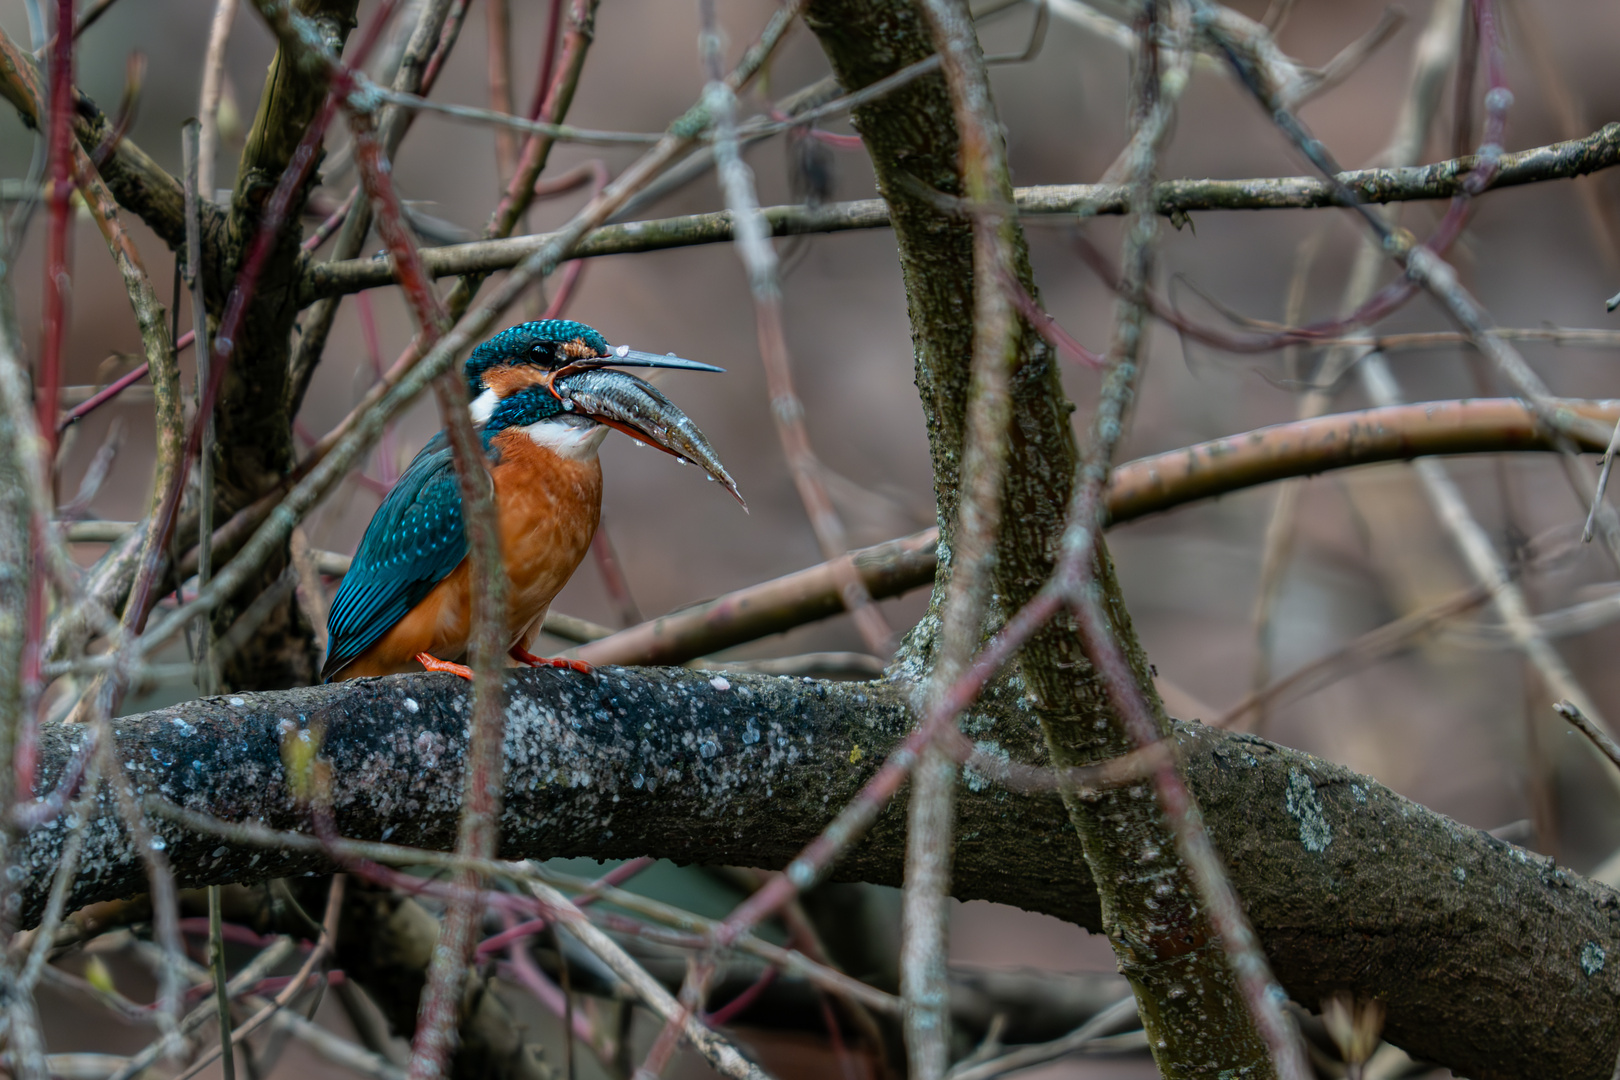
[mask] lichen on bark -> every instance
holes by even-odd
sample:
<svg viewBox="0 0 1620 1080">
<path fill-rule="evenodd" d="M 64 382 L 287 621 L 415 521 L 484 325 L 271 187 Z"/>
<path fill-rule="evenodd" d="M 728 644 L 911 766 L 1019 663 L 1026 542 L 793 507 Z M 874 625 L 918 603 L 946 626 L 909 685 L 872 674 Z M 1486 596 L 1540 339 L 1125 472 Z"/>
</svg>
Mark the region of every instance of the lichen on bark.
<svg viewBox="0 0 1620 1080">
<path fill-rule="evenodd" d="M 1156 1059 L 1166 1076 L 1266 1075 L 1266 1055 L 1148 785 L 1066 800 L 1101 898 L 1104 925 L 1122 969 L 1134 986 Z M 942 76 L 930 75 L 855 111 L 854 118 L 890 210 L 906 291 L 915 352 L 916 379 L 927 419 L 941 532 L 939 573 L 929 614 L 909 640 L 897 672 L 915 678 L 927 667 L 950 563 L 974 330 L 972 229 L 968 218 L 944 213 L 918 186 L 960 197 L 959 141 Z M 1053 570 L 1079 458 L 1052 351 L 1026 323 L 1021 323 L 1020 356 L 1012 381 L 1014 407 L 995 579 L 999 605 L 993 623 L 1032 599 Z M 1129 752 L 1133 747 L 1109 702 L 1106 688 L 1084 655 L 1073 623 L 1065 614 L 1053 620 L 1025 648 L 1017 666 L 1041 727 L 1038 742 L 1028 730 L 1002 743 L 1018 758 L 1081 766 Z M 815 0 L 806 13 L 844 87 L 852 92 L 929 55 L 933 46 L 914 0 L 855 3 L 850 0 Z M 1098 542 L 1098 576 L 1114 631 L 1168 731 L 1106 552 Z M 1022 230 L 1013 244 L 1015 273 L 1026 292 L 1037 296 Z M 998 176 L 997 201 L 1013 202 L 1010 176 Z"/>
<path fill-rule="evenodd" d="M 1247 736 L 1184 723 L 1174 729 L 1188 780 L 1278 977 L 1295 1000 L 1313 1007 L 1335 990 L 1386 1003 L 1385 1037 L 1417 1056 L 1474 1077 L 1609 1077 L 1620 1042 L 1620 896 L 1545 859 L 1428 810 L 1341 766 Z M 683 862 L 782 868 L 807 844 L 903 738 L 909 719 L 904 687 L 889 683 L 826 683 L 668 668 L 602 668 L 596 677 L 549 671 L 513 672 L 502 856 L 624 858 L 653 854 Z M 115 721 L 116 758 L 145 795 L 220 818 L 300 830 L 310 837 L 300 850 L 272 848 L 152 816 L 182 887 L 329 872 L 335 865 L 314 841 L 308 813 L 287 788 L 282 742 L 324 727 L 342 834 L 445 851 L 454 845 L 468 723 L 465 683 L 451 676 L 423 675 L 203 699 Z M 1009 903 L 1100 931 L 1106 923 L 1086 860 L 1059 798 L 980 782 L 960 791 L 953 896 Z M 105 791 L 88 815 L 83 869 L 69 907 L 145 891 L 144 867 Z M 901 811 L 890 807 L 862 843 L 834 867 L 837 879 L 898 884 L 905 845 Z M 38 920 L 70 823 L 58 818 L 22 838 L 18 924 Z M 54 725 L 42 731 L 39 792 L 53 791 L 85 730 Z M 1027 700 L 1006 691 L 982 703 L 976 722 L 1006 730 L 1033 725 Z M 1333 840 L 1319 851 L 1301 840 L 1302 775 Z"/>
</svg>

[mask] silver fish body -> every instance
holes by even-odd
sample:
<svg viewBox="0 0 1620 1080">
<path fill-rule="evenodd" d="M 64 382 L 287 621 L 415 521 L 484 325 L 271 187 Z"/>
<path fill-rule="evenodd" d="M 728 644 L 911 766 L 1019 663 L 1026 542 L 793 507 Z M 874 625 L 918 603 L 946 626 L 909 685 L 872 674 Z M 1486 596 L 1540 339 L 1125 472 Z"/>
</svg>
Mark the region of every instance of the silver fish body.
<svg viewBox="0 0 1620 1080">
<path fill-rule="evenodd" d="M 721 484 L 746 508 L 744 500 L 711 444 L 692 420 L 653 385 L 629 373 L 608 368 L 596 368 L 563 375 L 555 380 L 551 387 L 569 411 L 597 420 L 670 453 L 679 460 L 695 462 Z"/>
</svg>

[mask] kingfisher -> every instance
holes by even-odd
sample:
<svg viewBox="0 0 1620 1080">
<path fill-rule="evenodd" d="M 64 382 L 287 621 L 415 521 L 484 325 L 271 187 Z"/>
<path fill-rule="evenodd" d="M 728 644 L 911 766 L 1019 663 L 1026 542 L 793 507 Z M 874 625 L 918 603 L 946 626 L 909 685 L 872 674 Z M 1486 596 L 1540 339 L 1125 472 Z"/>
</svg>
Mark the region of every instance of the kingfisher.
<svg viewBox="0 0 1620 1080">
<path fill-rule="evenodd" d="M 471 406 L 493 483 L 503 563 L 509 580 L 506 626 L 510 658 L 522 664 L 592 670 L 580 660 L 543 659 L 530 651 L 550 604 L 588 552 L 600 515 L 602 476 L 597 448 L 612 429 L 702 468 L 742 503 L 742 496 L 705 436 L 688 417 L 654 386 L 616 367 L 636 367 L 721 372 L 721 367 L 610 345 L 599 332 L 579 322 L 551 319 L 512 326 L 474 349 L 463 367 Z M 332 604 L 328 621 L 329 650 L 322 673 L 325 682 L 423 669 L 472 675 L 457 659 L 466 654 L 471 626 L 471 581 L 460 490 L 447 437 L 440 431 L 416 456 L 374 514 Z"/>
</svg>

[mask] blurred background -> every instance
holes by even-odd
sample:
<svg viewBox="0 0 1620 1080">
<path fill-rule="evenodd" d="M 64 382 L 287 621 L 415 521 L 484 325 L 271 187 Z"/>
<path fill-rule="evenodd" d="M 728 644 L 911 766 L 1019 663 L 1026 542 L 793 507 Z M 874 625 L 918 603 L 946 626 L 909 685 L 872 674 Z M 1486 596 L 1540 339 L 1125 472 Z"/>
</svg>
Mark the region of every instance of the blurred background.
<svg viewBox="0 0 1620 1080">
<path fill-rule="evenodd" d="M 1275 488 L 1261 488 L 1115 529 L 1108 538 L 1134 618 L 1176 716 L 1214 720 L 1253 689 L 1267 635 L 1270 678 L 1281 677 L 1472 583 L 1409 467 L 1394 464 L 1316 478 L 1303 487 L 1295 535 L 1264 636 L 1254 617 Z M 772 426 L 745 277 L 729 245 L 592 260 L 566 312 L 618 342 L 720 364 L 726 376 L 673 375 L 661 386 L 707 433 L 750 503 L 748 515 L 698 473 L 613 435 L 604 447 L 605 523 L 640 611 L 651 616 L 820 561 Z M 1435 809 L 1590 871 L 1620 846 L 1615 790 L 1547 707 L 1550 700 L 1484 607 L 1369 665 L 1341 665 L 1326 687 L 1266 710 L 1264 736 L 1348 765 Z M 871 544 L 931 525 L 934 495 L 892 235 L 876 231 L 784 240 L 785 312 L 798 389 L 853 545 Z M 1453 255 L 1461 275 L 1504 327 L 1620 327 L 1602 303 L 1620 288 L 1616 246 L 1595 204 L 1617 213 L 1620 180 L 1600 177 L 1511 189 L 1487 195 Z M 1335 315 L 1364 226 L 1336 210 L 1199 213 L 1182 229 L 1164 228 L 1159 283 L 1204 322 L 1222 318 L 1194 289 L 1252 318 L 1284 321 L 1292 289 L 1303 320 Z M 1124 144 L 1129 60 L 1120 47 L 1072 23 L 1060 4 L 1035 58 L 992 70 L 1017 185 L 1095 182 Z M 1620 115 L 1619 5 L 1599 0 L 1504 0 L 1501 8 L 1513 100 L 1506 143 L 1514 150 L 1583 134 Z M 1123 459 L 1295 418 L 1314 357 L 1225 355 L 1158 328 Z M 1595 547 L 1571 546 L 1585 514 L 1549 455 L 1446 461 L 1504 560 L 1520 564 L 1533 537 L 1564 551 L 1525 565 L 1522 583 L 1537 613 L 1615 595 L 1616 570 Z M 701 93 L 696 4 L 659 0 L 605 0 L 570 123 L 609 130 L 659 131 Z M 212 5 L 206 0 L 120 0 L 81 38 L 79 86 L 112 112 L 133 50 L 149 61 L 131 139 L 178 174 L 181 121 L 194 113 Z M 1300 175 L 1309 172 L 1250 98 L 1223 73 L 1196 70 L 1160 173 L 1166 178 Z M 475 235 L 498 195 L 493 129 L 423 114 L 395 164 L 396 183 L 416 209 Z M 1347 168 L 1372 164 L 1399 111 L 1429 3 L 1406 0 L 1401 27 L 1338 87 L 1308 103 L 1301 114 Z M 957 907 L 951 951 L 961 965 L 1071 973 L 1114 969 L 1107 942 L 1048 918 L 976 902 Z M 64 383 L 93 387 L 128 370 L 140 345 L 122 287 L 93 228 L 75 230 L 73 304 Z M 346 300 L 299 421 L 313 438 L 337 424 L 371 383 L 368 318 L 385 365 L 407 345 L 411 320 L 394 290 Z M 120 439 L 111 475 L 90 504 L 93 518 L 132 521 L 147 505 L 152 443 L 151 398 L 136 390 L 74 427 L 58 486 L 70 498 L 99 447 Z M 1074 336 L 1099 351 L 1106 343 L 1113 297 L 1075 256 L 1070 220 L 1026 222 L 1043 303 Z M 226 115 L 216 186 L 226 188 L 274 46 L 269 33 L 245 6 L 230 40 Z M 1300 0 L 1279 35 L 1282 47 L 1305 64 L 1322 65 L 1387 13 L 1375 0 Z M 1505 394 L 1503 383 L 1458 347 L 1391 353 L 1395 373 L 1410 400 Z M 1619 607 L 1555 644 L 1598 706 L 1620 717 Z M 1524 353 L 1559 396 L 1619 397 L 1615 350 L 1526 343 Z M 313 546 L 349 554 L 379 501 L 373 485 L 349 483 L 306 524 Z M 483 105 L 488 97 L 483 6 L 476 3 L 434 98 Z M 811 33 L 798 26 L 750 100 L 752 108 L 823 77 L 828 68 Z M 841 617 L 738 650 L 738 658 L 863 649 L 858 633 Z M 88 1030 L 63 998 L 47 1024 L 52 1049 L 127 1050 L 146 1041 L 140 1030 Z M 366 470 L 373 480 L 394 476 L 439 425 L 426 398 L 396 428 Z M 767 1062 L 783 1076 L 825 1075 L 836 1067 L 821 1036 L 776 1034 Z M 36 219 L 15 279 L 26 342 L 38 345 L 44 218 Z M 794 158 L 780 138 L 750 151 L 764 204 L 798 201 Z M 513 5 L 514 86 L 521 101 L 534 81 L 545 4 Z M 621 616 L 588 562 L 553 608 L 614 626 Z M 1451 87 L 1423 158 L 1437 161 L 1478 143 L 1479 108 L 1460 136 Z M 986 53 L 1022 51 L 1035 9 L 1018 3 L 982 25 Z M 833 148 L 831 199 L 869 198 L 875 189 L 862 151 Z M 752 40 L 774 6 L 769 0 L 721 0 L 731 56 Z M 638 211 L 649 218 L 723 208 L 710 175 Z M 34 139 L 8 109 L 0 119 L 0 176 L 26 176 Z M 1140 1057 L 1066 1061 L 1027 1076 L 1153 1076 Z M 712 879 L 665 866 L 638 885 L 698 908 Z M 559 145 L 547 176 L 596 158 L 619 170 L 635 151 Z M 1379 330 L 1449 329 L 1443 314 L 1419 297 Z M 563 223 L 588 194 L 577 192 L 538 202 L 528 221 L 535 232 Z M 1069 367 L 1063 375 L 1083 425 L 1097 388 L 1093 372 Z M 133 230 L 153 276 L 166 289 L 172 258 L 138 223 Z M 883 604 L 890 625 L 907 628 L 924 608 L 923 592 Z M 30 39 L 23 3 L 3 0 L 0 26 L 18 42 Z M 1444 211 L 1441 204 L 1408 204 L 1401 221 L 1422 236 Z M 1084 229 L 1104 252 L 1118 252 L 1118 222 L 1098 219 Z M 192 686 L 157 686 L 129 709 L 195 696 Z M 1335 410 L 1365 405 L 1354 377 L 1336 394 Z M 324 1069 L 292 1048 L 279 1068 Z M 341 200 L 353 178 L 344 175 L 329 188 Z M 683 1058 L 680 1076 L 707 1074 Z M 1233 5 L 1258 18 L 1265 3 Z"/>
</svg>

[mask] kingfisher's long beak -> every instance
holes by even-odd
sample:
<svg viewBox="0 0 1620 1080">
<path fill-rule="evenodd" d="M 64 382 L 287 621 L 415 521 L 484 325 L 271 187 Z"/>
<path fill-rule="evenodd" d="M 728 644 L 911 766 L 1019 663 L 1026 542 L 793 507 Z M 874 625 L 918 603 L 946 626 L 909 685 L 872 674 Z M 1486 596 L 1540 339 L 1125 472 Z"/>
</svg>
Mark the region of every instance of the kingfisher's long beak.
<svg viewBox="0 0 1620 1080">
<path fill-rule="evenodd" d="M 607 368 L 589 368 L 557 376 L 551 383 L 552 391 L 562 400 L 565 409 L 621 431 L 638 441 L 658 447 L 683 462 L 693 461 L 719 482 L 746 508 L 746 503 L 710 443 L 690 419 L 655 387 L 634 375 Z M 690 366 L 699 370 L 721 370 L 672 357 L 652 357 L 656 360 L 677 360 L 675 365 L 651 364 L 646 366 Z M 607 362 L 624 363 L 623 359 L 614 357 Z"/>
<path fill-rule="evenodd" d="M 583 358 L 568 365 L 568 370 L 589 369 L 611 366 L 623 367 L 663 368 L 718 373 L 723 373 L 725 369 L 713 365 L 685 359 L 669 354 L 659 355 L 622 346 L 612 347 L 609 355 L 595 358 Z"/>
</svg>

